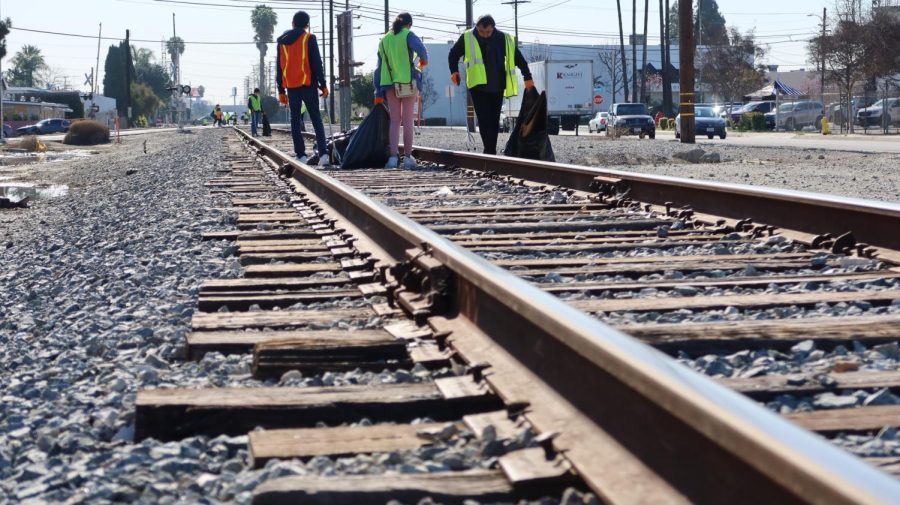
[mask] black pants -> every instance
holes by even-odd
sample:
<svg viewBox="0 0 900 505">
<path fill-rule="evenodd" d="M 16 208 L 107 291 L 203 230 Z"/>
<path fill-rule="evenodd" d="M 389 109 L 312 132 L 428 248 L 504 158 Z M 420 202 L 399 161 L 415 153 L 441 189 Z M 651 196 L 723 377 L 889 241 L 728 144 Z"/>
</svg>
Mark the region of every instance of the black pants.
<svg viewBox="0 0 900 505">
<path fill-rule="evenodd" d="M 500 115 L 503 101 L 503 96 L 502 92 L 493 93 L 474 90 L 470 90 L 477 120 L 480 134 L 484 147 L 484 154 L 496 154 Z"/>
</svg>

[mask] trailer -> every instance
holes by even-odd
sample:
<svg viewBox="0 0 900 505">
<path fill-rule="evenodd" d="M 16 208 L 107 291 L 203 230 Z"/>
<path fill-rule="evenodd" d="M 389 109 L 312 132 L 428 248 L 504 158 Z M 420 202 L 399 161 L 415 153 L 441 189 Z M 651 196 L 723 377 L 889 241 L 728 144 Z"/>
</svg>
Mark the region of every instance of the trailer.
<svg viewBox="0 0 900 505">
<path fill-rule="evenodd" d="M 589 119 L 593 112 L 592 104 L 594 84 L 593 62 L 589 60 L 547 60 L 529 64 L 535 86 L 538 92 L 546 91 L 548 104 L 548 121 L 550 133 L 557 134 L 560 127 L 565 130 L 574 130 L 582 118 Z M 523 78 L 519 74 L 519 94 L 506 100 L 504 129 L 511 129 L 519 114 L 524 86 Z"/>
</svg>

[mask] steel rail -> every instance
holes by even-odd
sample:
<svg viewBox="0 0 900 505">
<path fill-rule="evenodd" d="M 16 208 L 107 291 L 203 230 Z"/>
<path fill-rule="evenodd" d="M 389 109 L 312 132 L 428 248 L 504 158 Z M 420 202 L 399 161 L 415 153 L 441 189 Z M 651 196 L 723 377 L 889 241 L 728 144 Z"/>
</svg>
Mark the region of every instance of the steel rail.
<svg viewBox="0 0 900 505">
<path fill-rule="evenodd" d="M 900 204 L 782 189 L 754 187 L 743 185 L 646 174 L 565 164 L 414 146 L 413 153 L 416 158 L 431 162 L 490 172 L 583 191 L 590 191 L 596 177 L 617 178 L 628 186 L 630 198 L 640 202 L 661 205 L 671 202 L 677 207 L 688 206 L 695 211 L 739 220 L 749 218 L 756 222 L 812 234 L 830 233 L 836 235 L 852 230 L 856 241 L 900 251 Z"/>
<path fill-rule="evenodd" d="M 355 190 L 238 130 L 248 144 L 278 163 L 293 166 L 292 178 L 369 234 L 369 238 L 400 260 L 405 250 L 427 244 L 432 256 L 451 271 L 457 284 L 451 295 L 458 315 L 469 320 L 519 363 L 525 375 L 536 378 L 535 391 L 548 388 L 559 395 L 582 417 L 592 422 L 593 431 L 582 436 L 584 445 L 594 440 L 614 440 L 675 491 L 667 502 L 720 503 L 898 503 L 900 483 L 866 463 L 772 413 L 756 403 L 678 364 L 673 359 L 598 321 Z M 588 452 L 561 446 L 563 454 L 589 486 L 603 498 L 614 503 L 647 503 L 646 495 L 610 490 Z M 637 489 L 654 484 L 636 481 L 615 483 Z M 528 408 L 538 413 L 544 406 L 537 402 Z M 557 426 L 565 433 L 567 426 L 564 422 Z"/>
</svg>

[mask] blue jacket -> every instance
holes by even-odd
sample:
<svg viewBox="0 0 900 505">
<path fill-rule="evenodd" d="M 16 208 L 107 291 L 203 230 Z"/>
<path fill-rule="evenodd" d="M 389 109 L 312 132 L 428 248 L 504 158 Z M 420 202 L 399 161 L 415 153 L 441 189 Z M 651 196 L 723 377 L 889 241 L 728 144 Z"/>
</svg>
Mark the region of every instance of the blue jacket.
<svg viewBox="0 0 900 505">
<path fill-rule="evenodd" d="M 417 54 L 421 60 L 428 61 L 427 51 L 420 38 L 410 31 L 407 40 L 407 45 L 409 49 L 409 54 L 410 64 L 412 71 L 412 75 L 415 80 L 417 85 L 417 89 L 422 90 L 422 82 L 423 78 L 422 73 L 413 64 L 413 53 Z M 380 80 L 382 61 L 381 55 L 379 50 L 377 63 L 374 75 L 375 96 L 383 98 L 386 91 L 393 86 L 380 86 Z"/>
<path fill-rule="evenodd" d="M 311 83 L 314 87 L 321 88 L 327 85 L 325 78 L 323 65 L 315 35 L 310 33 L 308 44 L 308 55 L 310 67 L 312 74 L 311 79 Z M 294 28 L 284 32 L 277 40 L 277 44 L 285 44 L 289 45 L 295 42 L 306 30 L 299 28 Z M 277 70 L 281 68 L 281 49 L 276 45 L 276 81 L 279 94 L 284 90 L 281 72 Z"/>
</svg>

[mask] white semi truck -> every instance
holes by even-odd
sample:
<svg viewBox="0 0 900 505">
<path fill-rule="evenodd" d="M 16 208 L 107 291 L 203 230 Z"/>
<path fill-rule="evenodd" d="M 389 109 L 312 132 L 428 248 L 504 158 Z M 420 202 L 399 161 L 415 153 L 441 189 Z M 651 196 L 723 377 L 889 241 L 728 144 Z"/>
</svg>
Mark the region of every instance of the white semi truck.
<svg viewBox="0 0 900 505">
<path fill-rule="evenodd" d="M 590 117 L 593 112 L 593 101 L 594 79 L 592 60 L 548 60 L 528 64 L 538 93 L 546 90 L 548 103 L 548 128 L 551 134 L 557 134 L 560 127 L 567 130 L 575 129 L 580 117 Z M 523 77 L 519 74 L 519 95 L 508 99 L 504 107 L 505 119 L 504 129 L 510 129 L 518 116 L 524 87 Z"/>
</svg>

